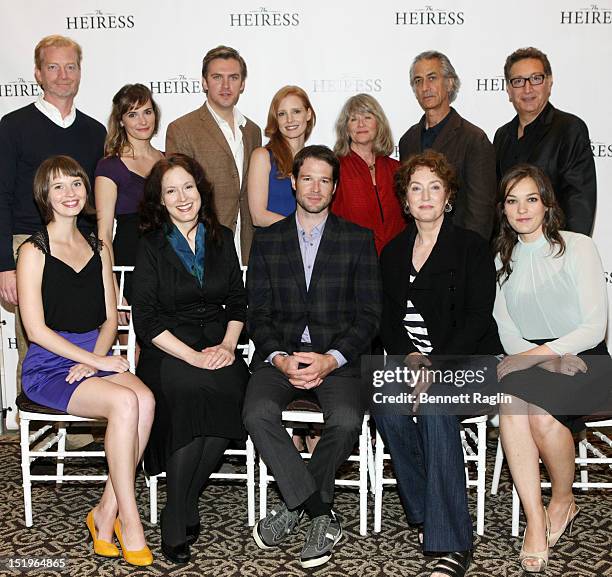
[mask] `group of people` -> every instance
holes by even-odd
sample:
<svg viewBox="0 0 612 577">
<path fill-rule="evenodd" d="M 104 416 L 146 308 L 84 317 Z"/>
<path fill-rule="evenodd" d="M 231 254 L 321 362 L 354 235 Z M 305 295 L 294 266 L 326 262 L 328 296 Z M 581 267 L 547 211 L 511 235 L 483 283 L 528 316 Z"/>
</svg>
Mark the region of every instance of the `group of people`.
<svg viewBox="0 0 612 577">
<path fill-rule="evenodd" d="M 447 56 L 431 50 L 415 57 L 409 79 L 424 115 L 400 140 L 400 163 L 392 158 L 393 137 L 382 107 L 370 94 L 350 97 L 337 118 L 335 148 L 306 144 L 317 118 L 305 90 L 285 85 L 273 97 L 265 130 L 268 143 L 262 148 L 260 129 L 235 108 L 247 77 L 246 62 L 236 50 L 222 45 L 209 51 L 203 59 L 202 82 L 208 100 L 198 109 L 169 124 L 163 153 L 151 146 L 161 116 L 150 91 L 142 84 L 125 85 L 115 96 L 107 130 L 73 106 L 80 79 L 81 47 L 69 38 L 50 35 L 35 49 L 35 74 L 44 94 L 34 103 L 5 116 L 0 125 L 0 297 L 17 307 L 30 344 L 20 376 L 24 393 L 35 402 L 76 415 L 107 418 L 105 445 L 110 475 L 101 499 L 85 519 L 97 554 L 139 565 L 152 564 L 134 496 L 135 469 L 143 455 L 149 473 L 167 472 L 167 500 L 161 516 L 162 554 L 173 563 L 186 563 L 201 531 L 198 504 L 203 489 L 230 442 L 250 435 L 276 479 L 282 499 L 252 530 L 259 548 L 275 548 L 295 532 L 305 515 L 310 519 L 299 561 L 306 569 L 327 563 L 342 535 L 341 517 L 333 508 L 335 472 L 352 452 L 367 404 L 361 358 L 378 346 L 413 369 L 430 366 L 437 355 L 506 357 L 496 364 L 497 382 L 513 397 L 512 407 L 501 407 L 500 430 L 509 465 L 528 520 L 519 561 L 526 572 L 544 571 L 552 547 L 579 512 L 571 493 L 574 468 L 573 432 L 583 429 L 585 414 L 569 416 L 550 403 L 550 388 L 561 388 L 568 407 L 577 407 L 586 390 L 600 392 L 593 404 L 606 402 L 609 389 L 599 384 L 612 370 L 604 339 L 607 321 L 606 289 L 600 259 L 591 238 L 596 196 L 595 174 L 586 125 L 575 116 L 556 110 L 549 101 L 553 75 L 547 57 L 536 48 L 519 49 L 508 57 L 505 69 L 507 90 L 518 116 L 498 130 L 494 142 L 451 108 L 461 83 Z M 421 411 L 415 404 L 398 413 L 373 415 L 390 451 L 406 516 L 424 550 L 440 556 L 432 575 L 465 575 L 473 558 L 473 541 L 457 415 Z M 309 462 L 303 461 L 281 422 L 281 413 L 294 398 L 316 398 L 326 423 Z M 118 310 L 112 265 L 136 265 L 125 295 L 141 348 L 135 376 L 123 357 L 108 354 L 116 336 Z M 235 349 L 244 331 L 256 347 L 250 371 Z M 552 498 L 544 509 L 539 478 L 540 457 L 551 474 Z M 248 264 L 246 290 L 239 263 Z M 97 233 L 87 223 L 96 213 Z"/>
</svg>

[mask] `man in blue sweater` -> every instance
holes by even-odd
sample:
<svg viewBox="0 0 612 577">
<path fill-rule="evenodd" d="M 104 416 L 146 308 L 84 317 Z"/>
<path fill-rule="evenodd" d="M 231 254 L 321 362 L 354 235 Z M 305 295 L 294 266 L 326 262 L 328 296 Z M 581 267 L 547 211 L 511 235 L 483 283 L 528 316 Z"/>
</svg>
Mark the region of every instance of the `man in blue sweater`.
<svg viewBox="0 0 612 577">
<path fill-rule="evenodd" d="M 106 132 L 102 124 L 75 109 L 74 100 L 80 86 L 82 48 L 71 39 L 56 34 L 42 39 L 35 48 L 35 77 L 43 92 L 36 102 L 5 115 L 0 122 L 0 299 L 13 305 L 18 305 L 15 269 L 15 255 L 17 247 L 26 239 L 42 227 L 42 221 L 34 202 L 32 192 L 34 176 L 40 164 L 48 157 L 59 154 L 71 156 L 81 164 L 92 181 L 97 162 L 103 155 Z M 27 347 L 21 328 L 21 324 L 17 319 L 16 328 L 20 361 Z M 20 374 L 18 374 L 18 387 L 20 388 Z"/>
</svg>

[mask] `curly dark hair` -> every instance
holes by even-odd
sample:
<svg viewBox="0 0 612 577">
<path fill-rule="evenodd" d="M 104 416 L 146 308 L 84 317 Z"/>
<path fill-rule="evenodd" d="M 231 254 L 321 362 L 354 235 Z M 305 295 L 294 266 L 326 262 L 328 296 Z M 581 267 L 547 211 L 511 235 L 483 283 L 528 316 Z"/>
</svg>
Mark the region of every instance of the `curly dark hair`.
<svg viewBox="0 0 612 577">
<path fill-rule="evenodd" d="M 504 212 L 505 199 L 518 183 L 527 178 L 531 178 L 535 183 L 543 205 L 548 209 L 545 214 L 543 224 L 543 234 L 552 247 L 557 246 L 558 248 L 556 256 L 561 256 L 565 250 L 565 243 L 559 231 L 562 227 L 564 222 L 564 215 L 556 199 L 550 179 L 541 168 L 528 164 L 518 164 L 507 171 L 500 182 L 496 207 L 497 222 L 499 222 L 499 232 L 494 242 L 495 252 L 499 255 L 502 265 L 497 272 L 497 280 L 500 286 L 507 280 L 512 271 L 512 254 L 518 239 L 518 234 L 511 226 Z"/>
<path fill-rule="evenodd" d="M 207 234 L 214 242 L 221 243 L 221 238 L 220 224 L 217 217 L 214 205 L 213 188 L 200 164 L 192 158 L 184 154 L 174 153 L 156 162 L 144 184 L 144 196 L 140 206 L 140 231 L 144 233 L 161 229 L 167 224 L 172 224 L 167 210 L 161 202 L 162 194 L 162 179 L 166 172 L 177 167 L 182 168 L 193 177 L 201 198 L 201 206 L 198 221 L 203 223 L 206 228 Z"/>
<path fill-rule="evenodd" d="M 458 187 L 458 183 L 455 170 L 443 153 L 428 149 L 419 154 L 413 155 L 403 162 L 395 175 L 395 191 L 400 203 L 403 208 L 407 207 L 406 198 L 408 185 L 413 174 L 418 168 L 427 167 L 439 177 L 444 185 L 448 195 L 447 201 L 452 204 L 454 201 Z"/>
</svg>

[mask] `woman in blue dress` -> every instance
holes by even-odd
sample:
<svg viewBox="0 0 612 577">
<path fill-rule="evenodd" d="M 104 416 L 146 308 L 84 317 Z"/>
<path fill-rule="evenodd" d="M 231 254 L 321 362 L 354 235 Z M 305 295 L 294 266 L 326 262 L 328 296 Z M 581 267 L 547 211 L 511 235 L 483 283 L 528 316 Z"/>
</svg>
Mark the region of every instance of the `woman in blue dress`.
<svg viewBox="0 0 612 577">
<path fill-rule="evenodd" d="M 116 301 L 109 248 L 94 235 L 86 237 L 77 229 L 77 217 L 83 210 L 88 211 L 89 181 L 84 169 L 69 156 L 55 156 L 43 161 L 34 179 L 34 197 L 46 226 L 23 244 L 19 252 L 17 275 L 22 320 L 31 344 L 23 363 L 22 385 L 25 395 L 36 403 L 74 415 L 107 420 L 105 446 L 109 475 L 101 500 L 88 514 L 86 524 L 92 536 L 95 554 L 107 557 L 119 557 L 119 550 L 113 542 L 113 531 L 117 536 L 125 560 L 134 565 L 152 564 L 152 555 L 146 544 L 134 492 L 135 470 L 148 440 L 154 413 L 154 397 L 148 388 L 134 375 L 128 372 L 129 365 L 125 357 L 108 355 L 116 336 L 117 326 Z"/>
<path fill-rule="evenodd" d="M 308 97 L 304 90 L 296 86 L 284 86 L 274 96 L 270 106 L 265 133 L 269 140 L 265 147 L 256 148 L 251 155 L 248 177 L 248 195 L 249 207 L 254 226 L 266 227 L 284 218 L 295 211 L 296 203 L 290 180 L 290 175 L 295 154 L 303 148 L 311 133 L 316 121 L 316 116 Z"/>
</svg>

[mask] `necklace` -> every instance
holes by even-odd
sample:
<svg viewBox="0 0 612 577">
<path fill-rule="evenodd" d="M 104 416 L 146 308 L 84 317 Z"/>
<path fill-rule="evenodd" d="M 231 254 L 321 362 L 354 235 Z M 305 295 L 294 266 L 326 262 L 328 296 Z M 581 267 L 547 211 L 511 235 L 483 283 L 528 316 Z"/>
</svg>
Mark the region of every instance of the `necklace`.
<svg viewBox="0 0 612 577">
<path fill-rule="evenodd" d="M 374 171 L 375 169 L 375 164 L 370 164 L 372 165 L 368 165 L 368 169 L 371 171 Z"/>
</svg>

